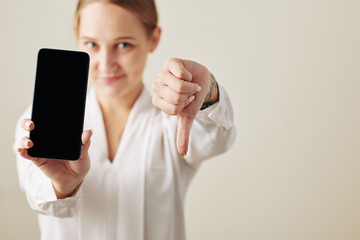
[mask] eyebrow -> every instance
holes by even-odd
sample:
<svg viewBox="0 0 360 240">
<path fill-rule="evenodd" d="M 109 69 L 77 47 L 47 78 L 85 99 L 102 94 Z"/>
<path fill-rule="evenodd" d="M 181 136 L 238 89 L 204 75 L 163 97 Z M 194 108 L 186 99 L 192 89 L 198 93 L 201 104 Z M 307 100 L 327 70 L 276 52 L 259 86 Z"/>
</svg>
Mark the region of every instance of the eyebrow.
<svg viewBox="0 0 360 240">
<path fill-rule="evenodd" d="M 131 36 L 124 36 L 122 37 L 118 37 L 114 39 L 115 41 L 124 40 L 135 40 L 137 39 Z M 91 37 L 85 36 L 83 36 L 79 38 L 84 39 L 95 41 L 96 41 L 96 39 Z"/>
</svg>

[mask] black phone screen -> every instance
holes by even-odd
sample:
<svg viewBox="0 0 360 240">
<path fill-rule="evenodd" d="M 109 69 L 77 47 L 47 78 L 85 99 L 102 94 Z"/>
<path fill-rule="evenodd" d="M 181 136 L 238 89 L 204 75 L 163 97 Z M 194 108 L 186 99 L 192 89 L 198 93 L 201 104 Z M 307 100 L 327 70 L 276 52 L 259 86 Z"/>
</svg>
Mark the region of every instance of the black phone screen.
<svg viewBox="0 0 360 240">
<path fill-rule="evenodd" d="M 89 55 L 84 52 L 50 49 L 40 49 L 38 54 L 36 75 L 32 111 L 32 120 L 35 125 L 35 129 L 30 132 L 30 138 L 33 142 L 33 147 L 28 150 L 29 155 L 33 157 L 69 160 L 76 160 L 80 157 L 81 151 L 81 137 L 83 129 L 89 66 Z"/>
</svg>

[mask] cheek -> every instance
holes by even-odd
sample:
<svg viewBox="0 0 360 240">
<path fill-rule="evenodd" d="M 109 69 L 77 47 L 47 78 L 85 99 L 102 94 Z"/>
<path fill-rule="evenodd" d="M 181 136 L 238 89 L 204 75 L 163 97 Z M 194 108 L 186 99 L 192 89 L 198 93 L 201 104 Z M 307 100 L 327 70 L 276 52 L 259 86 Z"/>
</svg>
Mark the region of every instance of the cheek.
<svg viewBox="0 0 360 240">
<path fill-rule="evenodd" d="M 96 65 L 94 60 L 91 59 L 95 59 L 89 54 L 90 58 L 89 71 L 89 82 L 90 80 L 93 84 L 95 80 L 98 75 L 98 73 Z"/>
<path fill-rule="evenodd" d="M 145 65 L 147 57 L 147 52 L 143 50 L 140 51 L 137 51 L 132 54 L 129 57 L 126 63 L 127 67 L 129 70 L 131 69 L 132 74 L 137 75 L 135 76 L 142 75 Z"/>
<path fill-rule="evenodd" d="M 94 62 L 94 58 L 93 54 L 89 51 L 88 50 L 83 44 L 79 43 L 78 44 L 78 50 L 81 51 L 85 52 L 89 55 L 90 59 L 89 72 L 89 77 L 91 78 L 93 74 L 93 73 L 95 70 Z"/>
<path fill-rule="evenodd" d="M 96 73 L 96 68 L 90 61 L 89 72 L 89 78 L 92 82 L 94 80 L 97 74 Z"/>
<path fill-rule="evenodd" d="M 89 53 L 90 59 L 89 70 L 89 74 L 92 75 L 95 71 L 95 65 L 93 60 L 91 59 L 93 59 L 91 55 Z"/>
<path fill-rule="evenodd" d="M 90 58 L 89 71 L 89 77 L 91 78 L 95 77 L 97 72 L 97 68 L 98 62 L 96 58 L 96 54 L 92 54 L 91 52 L 86 52 L 88 53 Z"/>
</svg>

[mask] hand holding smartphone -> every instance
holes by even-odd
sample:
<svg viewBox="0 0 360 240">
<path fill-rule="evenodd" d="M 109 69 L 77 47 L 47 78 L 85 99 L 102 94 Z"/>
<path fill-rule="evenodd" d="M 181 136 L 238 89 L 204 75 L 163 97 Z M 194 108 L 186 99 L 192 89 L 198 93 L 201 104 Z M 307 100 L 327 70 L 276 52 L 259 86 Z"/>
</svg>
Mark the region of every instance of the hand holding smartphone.
<svg viewBox="0 0 360 240">
<path fill-rule="evenodd" d="M 38 57 L 31 118 L 35 125 L 35 129 L 30 132 L 30 139 L 33 143 L 33 147 L 28 150 L 28 154 L 32 157 L 68 160 L 77 160 L 81 154 L 81 137 L 83 130 L 85 108 L 89 66 L 89 57 L 87 53 L 74 51 L 50 49 L 39 49 Z"/>
</svg>

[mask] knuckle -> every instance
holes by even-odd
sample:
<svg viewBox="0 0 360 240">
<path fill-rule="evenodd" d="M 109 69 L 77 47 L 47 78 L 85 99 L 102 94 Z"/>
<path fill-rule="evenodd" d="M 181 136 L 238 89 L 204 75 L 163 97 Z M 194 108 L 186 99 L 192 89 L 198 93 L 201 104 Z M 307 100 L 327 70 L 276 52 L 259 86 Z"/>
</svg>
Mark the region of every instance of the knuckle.
<svg viewBox="0 0 360 240">
<path fill-rule="evenodd" d="M 160 80 L 164 79 L 165 75 L 165 72 L 164 71 L 160 71 L 158 74 L 158 80 Z"/>
<path fill-rule="evenodd" d="M 186 77 L 186 69 L 182 66 L 180 66 L 178 70 L 178 77 L 181 79 L 185 79 Z"/>
<path fill-rule="evenodd" d="M 178 106 L 174 105 L 172 105 L 169 109 L 168 111 L 170 115 L 176 115 L 178 112 Z"/>
<path fill-rule="evenodd" d="M 175 89 L 178 93 L 181 89 L 183 87 L 181 86 L 182 84 L 181 80 L 176 79 L 174 82 L 174 89 L 175 87 L 174 91 Z"/>
<path fill-rule="evenodd" d="M 172 63 L 175 63 L 179 61 L 179 59 L 177 58 L 170 58 L 168 59 L 164 62 L 168 65 Z"/>
<path fill-rule="evenodd" d="M 175 104 L 179 105 L 182 101 L 182 98 L 180 94 L 175 94 L 174 97 Z"/>
<path fill-rule="evenodd" d="M 164 68 L 166 69 L 170 66 L 168 65 L 172 65 L 171 64 L 174 60 L 174 58 L 170 58 L 166 60 L 164 64 Z"/>
<path fill-rule="evenodd" d="M 179 93 L 183 93 L 186 89 L 186 87 L 183 81 L 181 80 L 182 81 L 178 81 L 178 85 L 177 88 Z"/>
</svg>

